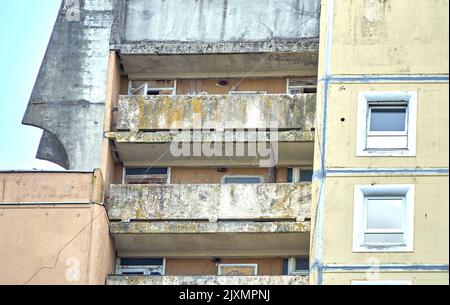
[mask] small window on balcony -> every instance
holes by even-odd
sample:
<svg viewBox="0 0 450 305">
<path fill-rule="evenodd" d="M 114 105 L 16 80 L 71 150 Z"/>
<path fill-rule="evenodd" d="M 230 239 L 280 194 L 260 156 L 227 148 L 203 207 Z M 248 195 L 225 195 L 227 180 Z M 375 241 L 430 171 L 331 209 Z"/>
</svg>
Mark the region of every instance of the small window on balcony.
<svg viewBox="0 0 450 305">
<path fill-rule="evenodd" d="M 129 95 L 149 96 L 156 95 L 168 96 L 176 94 L 176 80 L 154 80 L 150 81 L 129 81 Z"/>
<path fill-rule="evenodd" d="M 286 275 L 297 275 L 308 274 L 309 272 L 309 258 L 307 257 L 291 257 L 293 258 L 285 259 L 283 261 L 283 274 Z"/>
<path fill-rule="evenodd" d="M 314 94 L 317 93 L 317 79 L 313 78 L 289 78 L 288 80 L 288 84 L 287 93 L 290 94 L 306 94 L 310 93 Z"/>
<path fill-rule="evenodd" d="M 221 276 L 257 276 L 258 274 L 258 264 L 219 264 L 218 267 L 218 275 Z"/>
<path fill-rule="evenodd" d="M 126 168 L 125 171 L 124 184 L 168 184 L 170 180 L 169 178 L 170 174 L 170 168 Z"/>
<path fill-rule="evenodd" d="M 117 261 L 117 267 L 116 273 L 119 275 L 134 275 L 157 276 L 161 276 L 165 274 L 165 259 L 161 258 L 119 258 Z"/>
<path fill-rule="evenodd" d="M 288 173 L 287 182 L 290 183 L 312 182 L 313 172 L 314 171 L 310 169 L 292 168 L 288 168 Z"/>
<path fill-rule="evenodd" d="M 263 178 L 259 176 L 225 176 L 224 178 L 223 176 L 222 183 L 225 184 L 258 184 L 263 183 Z"/>
</svg>

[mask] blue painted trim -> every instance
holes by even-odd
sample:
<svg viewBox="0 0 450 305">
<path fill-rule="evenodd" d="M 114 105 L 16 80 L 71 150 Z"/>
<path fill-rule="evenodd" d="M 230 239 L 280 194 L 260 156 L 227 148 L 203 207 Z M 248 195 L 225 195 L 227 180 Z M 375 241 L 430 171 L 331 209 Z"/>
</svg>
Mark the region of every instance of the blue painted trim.
<svg viewBox="0 0 450 305">
<path fill-rule="evenodd" d="M 449 75 L 357 75 L 355 76 L 327 76 L 321 81 L 328 81 L 332 83 L 364 83 L 387 82 L 449 82 Z"/>
<path fill-rule="evenodd" d="M 415 169 L 407 168 L 403 169 L 387 168 L 376 169 L 372 168 L 359 168 L 355 169 L 338 169 L 320 170 L 313 172 L 313 180 L 321 180 L 328 176 L 337 175 L 367 174 L 382 174 L 387 175 L 391 174 L 404 175 L 449 175 L 449 168 L 437 168 Z"/>
<path fill-rule="evenodd" d="M 370 270 L 374 268 L 381 270 L 393 270 L 416 271 L 449 271 L 449 265 L 426 265 L 422 264 L 412 265 L 404 265 L 400 264 L 396 265 L 391 265 L 324 265 L 323 267 L 324 271 L 340 270 L 349 271 L 359 271 Z"/>
<path fill-rule="evenodd" d="M 326 174 L 365 174 L 369 173 L 380 174 L 414 174 L 418 175 L 425 174 L 449 174 L 449 168 L 438 168 L 432 169 L 434 168 L 420 169 L 411 169 L 407 168 L 403 169 L 385 169 L 387 168 L 379 169 L 371 169 L 369 168 L 365 169 L 361 169 L 332 169 L 326 170 Z"/>
<path fill-rule="evenodd" d="M 325 79 L 323 97 L 322 131 L 321 152 L 320 150 L 321 158 L 321 172 L 319 199 L 317 205 L 317 211 L 315 227 L 316 233 L 315 239 L 316 251 L 317 279 L 318 286 L 323 284 L 323 267 L 321 262 L 323 255 L 323 236 L 324 218 L 323 214 L 324 208 L 325 180 L 326 176 L 325 172 L 326 166 L 326 155 L 327 133 L 327 121 L 328 111 L 330 79 L 330 75 L 332 75 L 331 68 L 331 53 L 333 41 L 334 13 L 334 0 L 329 0 L 327 3 L 327 30 L 326 45 L 324 49 L 325 54 L 324 73 Z"/>
</svg>

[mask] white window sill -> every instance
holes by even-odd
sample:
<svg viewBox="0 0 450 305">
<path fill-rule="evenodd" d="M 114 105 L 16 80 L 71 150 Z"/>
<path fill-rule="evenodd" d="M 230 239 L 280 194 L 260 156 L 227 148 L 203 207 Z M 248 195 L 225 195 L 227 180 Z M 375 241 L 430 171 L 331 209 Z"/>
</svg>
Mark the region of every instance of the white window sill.
<svg viewBox="0 0 450 305">
<path fill-rule="evenodd" d="M 356 247 L 353 249 L 353 253 L 384 253 L 382 252 L 391 253 L 395 252 L 400 253 L 410 253 L 415 252 L 413 248 L 406 245 L 363 245 Z"/>
<path fill-rule="evenodd" d="M 372 157 L 376 156 L 385 157 L 393 157 L 397 156 L 402 157 L 416 157 L 416 152 L 408 149 L 365 149 L 357 152 L 356 156 L 359 157 Z"/>
</svg>

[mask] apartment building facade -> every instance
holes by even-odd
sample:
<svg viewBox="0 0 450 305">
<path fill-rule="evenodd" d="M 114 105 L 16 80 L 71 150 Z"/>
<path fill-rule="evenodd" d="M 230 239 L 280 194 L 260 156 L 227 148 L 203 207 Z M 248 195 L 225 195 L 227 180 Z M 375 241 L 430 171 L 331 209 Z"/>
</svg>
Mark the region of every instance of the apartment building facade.
<svg viewBox="0 0 450 305">
<path fill-rule="evenodd" d="M 447 1 L 346 1 L 322 0 L 244 1 L 107 0 L 100 1 L 64 1 L 23 122 L 45 129 L 37 156 L 99 178 L 94 207 L 104 213 L 101 224 L 93 215 L 82 229 L 98 226 L 91 234 L 91 247 L 76 250 L 93 259 L 77 259 L 79 270 L 92 270 L 73 284 L 270 284 L 300 285 L 311 284 L 448 284 L 448 28 Z M 63 244 L 63 257 L 55 257 L 55 278 L 68 277 L 67 266 L 73 267 L 68 259 L 80 256 Z M 21 199 L 6 201 L 2 198 L 2 217 L 23 204 Z M 70 193 L 73 179 L 58 179 L 53 185 Z M 49 280 L 37 270 L 30 283 L 44 283 Z M 32 210 L 41 211 L 43 201 L 33 200 L 26 205 Z M 5 283 L 24 282 L 10 273 L 2 279 Z M 54 69 L 71 60 L 73 70 Z M 52 90 L 57 79 L 70 88 Z M 4 236 L 2 242 L 6 246 L 16 242 Z M 50 190 L 45 200 L 52 203 Z M 50 209 L 61 208 L 56 201 Z M 43 219 L 31 218 L 35 225 Z M 5 172 L 5 179 L 16 179 Z M 35 248 L 37 258 L 42 250 Z"/>
<path fill-rule="evenodd" d="M 314 184 L 312 211 L 316 213 L 313 217 L 317 230 L 311 253 L 315 263 L 314 282 L 325 284 L 427 284 L 448 283 L 448 30 L 447 1 L 323 1 L 321 23 L 321 51 L 319 73 L 318 108 L 318 132 L 321 138 L 315 144 L 315 170 L 317 174 Z"/>
</svg>

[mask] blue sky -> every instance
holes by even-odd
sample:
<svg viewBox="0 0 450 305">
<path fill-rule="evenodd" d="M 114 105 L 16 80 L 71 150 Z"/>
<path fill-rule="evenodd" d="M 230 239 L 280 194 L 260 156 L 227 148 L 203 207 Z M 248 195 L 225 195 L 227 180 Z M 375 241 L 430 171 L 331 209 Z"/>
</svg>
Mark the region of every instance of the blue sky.
<svg viewBox="0 0 450 305">
<path fill-rule="evenodd" d="M 35 159 L 40 137 L 42 133 L 41 129 L 22 125 L 21 123 L 42 59 L 44 55 L 59 8 L 61 0 L 0 0 L 0 67 L 2 72 L 0 76 L 0 170 L 13 169 L 61 169 L 60 167 L 51 163 Z"/>
</svg>

